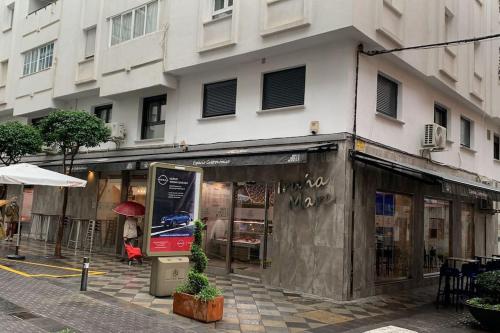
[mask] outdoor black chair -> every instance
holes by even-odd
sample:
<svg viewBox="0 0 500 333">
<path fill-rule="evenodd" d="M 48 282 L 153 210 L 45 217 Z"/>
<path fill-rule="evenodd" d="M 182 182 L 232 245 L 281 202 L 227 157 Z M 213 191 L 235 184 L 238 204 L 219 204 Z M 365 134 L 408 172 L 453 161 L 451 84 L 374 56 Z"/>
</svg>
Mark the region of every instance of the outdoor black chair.
<svg viewBox="0 0 500 333">
<path fill-rule="evenodd" d="M 480 272 L 480 265 L 477 263 L 467 263 L 462 265 L 461 272 L 459 294 L 460 302 L 463 306 L 463 301 L 470 298 L 475 296 L 476 293 L 475 282 L 477 276 Z"/>
<path fill-rule="evenodd" d="M 493 260 L 488 262 L 487 262 L 485 266 L 485 271 L 489 271 L 500 270 L 500 260 Z"/>
<path fill-rule="evenodd" d="M 461 280 L 461 274 L 459 270 L 455 268 L 450 267 L 445 264 L 441 266 L 440 271 L 438 289 L 436 300 L 436 307 L 439 308 L 440 301 L 442 300 L 444 304 L 455 303 L 457 306 L 461 292 L 460 284 Z M 442 284 L 444 279 L 444 285 Z"/>
</svg>

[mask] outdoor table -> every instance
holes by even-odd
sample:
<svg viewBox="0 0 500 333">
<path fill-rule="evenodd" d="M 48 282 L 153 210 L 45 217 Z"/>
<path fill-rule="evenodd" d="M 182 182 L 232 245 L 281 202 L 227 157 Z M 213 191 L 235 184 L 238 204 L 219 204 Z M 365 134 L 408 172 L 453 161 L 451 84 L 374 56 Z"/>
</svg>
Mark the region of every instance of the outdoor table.
<svg viewBox="0 0 500 333">
<path fill-rule="evenodd" d="M 468 263 L 479 263 L 480 261 L 476 259 L 463 258 L 455 257 L 449 257 L 445 260 L 449 261 L 453 261 L 453 268 L 456 268 L 456 264 L 457 262 Z"/>
<path fill-rule="evenodd" d="M 483 262 L 484 262 L 485 265 L 488 261 L 491 261 L 500 260 L 500 257 L 491 256 L 479 256 L 479 255 L 474 257 L 479 261 L 482 266 Z"/>
</svg>

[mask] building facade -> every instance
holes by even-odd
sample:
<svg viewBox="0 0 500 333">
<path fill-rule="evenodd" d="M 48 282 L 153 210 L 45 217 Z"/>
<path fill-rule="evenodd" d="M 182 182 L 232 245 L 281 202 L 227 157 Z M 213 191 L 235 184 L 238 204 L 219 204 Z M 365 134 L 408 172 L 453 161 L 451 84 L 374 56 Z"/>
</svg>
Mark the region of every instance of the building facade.
<svg viewBox="0 0 500 333">
<path fill-rule="evenodd" d="M 76 162 L 77 173 L 90 181 L 86 189 L 71 189 L 70 215 L 76 220 L 99 220 L 102 224 L 101 246 L 119 252 L 120 224 L 110 208 L 126 199 L 145 202 L 147 169 L 151 162 L 160 161 L 201 166 L 205 171 L 201 217 L 207 222 L 205 245 L 213 271 L 256 276 L 271 285 L 337 299 L 352 299 L 400 288 L 434 283 L 441 264 L 450 256 L 468 257 L 498 253 L 498 220 L 494 209 L 499 198 L 500 146 L 499 41 L 495 39 L 370 56 L 357 53 L 360 43 L 364 51 L 390 49 L 491 35 L 500 32 L 499 8 L 497 0 L 458 1 L 360 0 L 105 0 L 0 0 L 0 120 L 16 119 L 34 124 L 55 109 L 85 110 L 101 118 L 112 128 L 113 140 L 96 149 L 81 152 Z M 31 217 L 38 224 L 58 214 L 58 189 L 32 188 Z M 60 168 L 60 156 L 49 146 L 44 153 L 25 160 L 49 168 Z"/>
</svg>

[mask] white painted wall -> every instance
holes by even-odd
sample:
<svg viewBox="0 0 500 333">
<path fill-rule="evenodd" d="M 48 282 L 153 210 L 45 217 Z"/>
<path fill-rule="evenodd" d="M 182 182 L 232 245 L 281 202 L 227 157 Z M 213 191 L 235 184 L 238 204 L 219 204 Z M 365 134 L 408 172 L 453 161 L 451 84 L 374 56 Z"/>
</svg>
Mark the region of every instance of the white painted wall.
<svg viewBox="0 0 500 333">
<path fill-rule="evenodd" d="M 309 135 L 309 121 L 320 121 L 320 133 L 351 132 L 353 125 L 355 48 L 361 41 L 367 49 L 403 46 L 443 41 L 444 32 L 444 13 L 446 9 L 454 13 L 456 38 L 500 32 L 500 19 L 496 0 L 472 1 L 442 0 L 284 0 L 269 2 L 265 0 L 234 0 L 233 14 L 229 18 L 212 20 L 209 10 L 209 0 L 161 0 L 158 32 L 110 48 L 109 42 L 110 20 L 112 16 L 150 2 L 145 0 L 62 0 L 35 15 L 27 15 L 29 0 L 0 0 L 0 18 L 6 6 L 15 1 L 14 29 L 0 32 L 0 62 L 9 59 L 8 84 L 3 88 L 4 102 L 0 104 L 0 117 L 23 116 L 29 118 L 37 117 L 58 107 L 84 109 L 90 112 L 97 105 L 113 102 L 113 122 L 125 122 L 127 137 L 121 147 L 177 144 L 183 140 L 190 144 Z M 413 154 L 419 154 L 423 125 L 432 122 L 434 100 L 450 107 L 452 114 L 450 140 L 447 151 L 431 155 L 436 161 L 498 179 L 498 163 L 492 160 L 492 141 L 486 141 L 486 129 L 499 133 L 500 105 L 499 81 L 497 73 L 499 40 L 484 43 L 483 57 L 484 73 L 480 84 L 481 100 L 470 94 L 474 83 L 474 55 L 470 46 L 456 47 L 457 58 L 449 66 L 456 66 L 456 82 L 443 73 L 443 51 L 409 51 L 396 55 L 361 59 L 359 95 L 358 135 Z M 260 113 L 262 73 L 306 64 L 305 108 L 295 110 Z M 203 84 L 230 78 L 238 78 L 236 116 L 222 119 L 200 120 Z M 381 71 L 402 82 L 402 124 L 375 116 L 377 71 Z M 139 141 L 143 98 L 167 93 L 167 112 L 165 140 Z M 23 59 L 20 53 L 55 39 L 55 61 L 52 69 L 21 78 Z M 461 114 L 474 121 L 474 152 L 459 148 L 459 120 Z M 95 25 L 98 29 L 95 59 L 83 62 L 84 30 Z M 114 149 L 110 144 L 99 148 Z"/>
<path fill-rule="evenodd" d="M 309 123 L 314 120 L 320 121 L 320 133 L 334 133 L 347 131 L 351 122 L 350 115 L 353 86 L 352 82 L 354 69 L 353 47 L 351 43 L 332 43 L 330 44 L 273 57 L 266 57 L 264 65 L 261 60 L 227 67 L 223 70 L 198 73 L 181 77 L 177 94 L 178 111 L 169 120 L 175 123 L 177 129 L 169 139 L 179 141 L 184 140 L 189 144 L 283 137 L 288 137 L 309 135 Z M 268 111 L 260 112 L 262 96 L 261 91 L 263 73 L 302 65 L 306 65 L 305 107 L 287 111 Z M 227 118 L 201 119 L 202 107 L 203 84 L 237 78 L 236 116 Z"/>
</svg>

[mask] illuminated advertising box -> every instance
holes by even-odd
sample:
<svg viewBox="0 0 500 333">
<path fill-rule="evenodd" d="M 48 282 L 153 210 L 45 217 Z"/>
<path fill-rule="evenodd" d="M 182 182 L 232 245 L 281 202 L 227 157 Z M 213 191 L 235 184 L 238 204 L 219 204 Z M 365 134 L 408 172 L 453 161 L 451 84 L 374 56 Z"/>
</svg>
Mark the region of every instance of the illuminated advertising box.
<svg viewBox="0 0 500 333">
<path fill-rule="evenodd" d="M 199 218 L 199 210 L 203 173 L 201 168 L 163 163 L 152 163 L 149 168 L 145 223 L 145 248 L 147 256 L 176 256 L 189 255 L 193 238 L 194 221 Z"/>
</svg>

